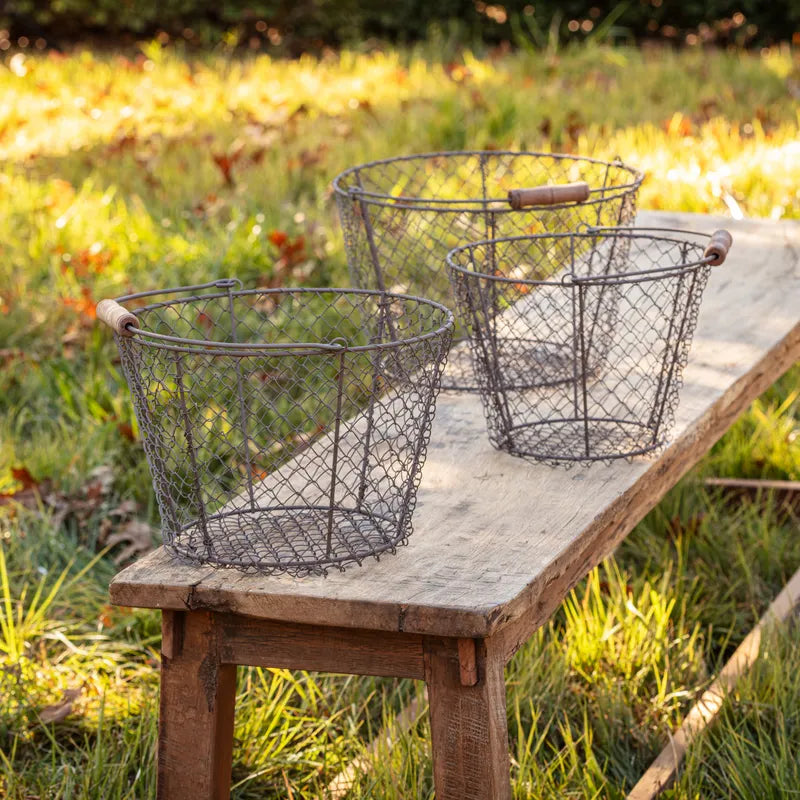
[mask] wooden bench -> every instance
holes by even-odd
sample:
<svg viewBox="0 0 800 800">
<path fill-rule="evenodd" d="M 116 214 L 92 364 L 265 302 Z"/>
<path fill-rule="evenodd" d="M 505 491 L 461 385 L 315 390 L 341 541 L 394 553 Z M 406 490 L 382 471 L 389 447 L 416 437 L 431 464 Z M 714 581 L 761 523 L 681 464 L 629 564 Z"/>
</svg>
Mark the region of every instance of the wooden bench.
<svg viewBox="0 0 800 800">
<path fill-rule="evenodd" d="M 683 214 L 642 214 L 639 223 L 708 231 L 725 226 L 735 235 L 729 261 L 711 273 L 688 366 L 672 443 L 658 459 L 563 470 L 534 465 L 493 450 L 487 442 L 480 399 L 473 395 L 441 395 L 409 545 L 391 556 L 321 578 L 264 577 L 178 564 L 161 548 L 117 575 L 110 588 L 112 603 L 162 609 L 163 630 L 158 775 L 158 798 L 197 800 L 229 797 L 236 664 L 413 678 L 426 681 L 429 693 L 434 776 L 438 800 L 506 800 L 511 797 L 504 678 L 504 664 L 560 604 L 569 590 L 618 545 L 640 519 L 710 447 L 746 407 L 800 357 L 800 224 L 740 221 Z"/>
</svg>

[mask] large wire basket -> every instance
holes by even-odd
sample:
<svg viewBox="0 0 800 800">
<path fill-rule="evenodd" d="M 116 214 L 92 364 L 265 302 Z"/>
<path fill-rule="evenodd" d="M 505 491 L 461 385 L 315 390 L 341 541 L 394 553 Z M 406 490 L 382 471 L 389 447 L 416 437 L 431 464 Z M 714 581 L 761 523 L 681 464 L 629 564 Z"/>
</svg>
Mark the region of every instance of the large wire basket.
<svg viewBox="0 0 800 800">
<path fill-rule="evenodd" d="M 394 550 L 408 539 L 442 371 L 454 328 L 452 314 L 440 304 L 410 296 L 358 290 L 308 289 L 242 290 L 237 280 L 222 280 L 215 283 L 137 294 L 98 304 L 98 315 L 114 329 L 158 500 L 165 547 L 190 562 L 249 569 L 267 573 L 318 574 Z M 154 294 L 166 297 L 137 308 Z"/>
<path fill-rule="evenodd" d="M 711 266 L 723 263 L 731 243 L 730 235 L 722 230 L 709 237 L 667 229 L 599 228 L 570 233 L 512 237 L 474 243 L 451 251 L 447 258 L 460 314 L 467 321 L 472 355 L 493 446 L 519 456 L 557 466 L 629 458 L 658 451 L 667 443 L 701 300 Z"/>
<path fill-rule="evenodd" d="M 617 160 L 613 161 L 553 153 L 497 151 L 461 151 L 405 156 L 367 163 L 344 171 L 333 181 L 353 286 L 420 294 L 451 306 L 453 297 L 444 261 L 448 251 L 467 242 L 508 236 L 575 230 L 581 223 L 597 226 L 630 225 L 635 217 L 637 195 L 643 174 Z M 473 391 L 479 389 L 465 348 L 457 348 L 451 355 L 443 380 L 443 388 Z M 456 338 L 463 336 L 462 326 L 457 327 Z"/>
</svg>

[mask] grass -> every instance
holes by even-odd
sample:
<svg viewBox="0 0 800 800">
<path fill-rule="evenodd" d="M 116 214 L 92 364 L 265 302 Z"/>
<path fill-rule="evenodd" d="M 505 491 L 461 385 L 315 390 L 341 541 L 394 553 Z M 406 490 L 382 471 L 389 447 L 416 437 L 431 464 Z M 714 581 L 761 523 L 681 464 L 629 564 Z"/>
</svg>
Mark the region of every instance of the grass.
<svg viewBox="0 0 800 800">
<path fill-rule="evenodd" d="M 737 685 L 731 703 L 724 705 L 719 725 L 702 738 L 689 755 L 687 768 L 677 786 L 668 796 L 676 798 L 752 798 L 796 796 L 800 785 L 800 761 L 797 756 L 800 745 L 800 681 L 798 677 L 797 630 L 775 632 L 761 648 L 761 656 L 750 673 Z"/>
<path fill-rule="evenodd" d="M 159 629 L 156 613 L 108 607 L 105 593 L 121 549 L 106 544 L 130 519 L 157 520 L 135 422 L 109 337 L 94 325 L 94 301 L 128 291 L 235 275 L 247 283 L 332 284 L 346 280 L 345 262 L 328 183 L 347 165 L 395 153 L 459 147 L 542 148 L 623 157 L 650 173 L 641 196 L 642 207 L 778 218 L 800 217 L 800 158 L 796 55 L 786 48 L 755 53 L 584 48 L 559 51 L 473 54 L 442 40 L 414 50 L 355 52 L 289 61 L 182 52 L 147 43 L 138 54 L 7 54 L 0 75 L 0 443 L 0 797 L 137 798 L 153 795 Z M 694 700 L 800 562 L 797 522 L 774 497 L 735 503 L 701 485 L 706 474 L 800 479 L 800 372 L 797 367 L 760 398 L 699 466 L 644 520 L 610 560 L 578 586 L 549 624 L 515 657 L 507 672 L 514 787 L 518 797 L 623 798 Z M 420 686 L 401 681 L 240 669 L 234 772 L 235 798 L 320 798 L 336 773 L 361 753 L 382 724 L 389 723 Z M 674 797 L 797 796 L 797 632 L 776 635 L 714 729 L 691 754 Z M 358 777 L 347 798 L 433 797 L 428 728 L 423 712 L 415 725 Z"/>
</svg>

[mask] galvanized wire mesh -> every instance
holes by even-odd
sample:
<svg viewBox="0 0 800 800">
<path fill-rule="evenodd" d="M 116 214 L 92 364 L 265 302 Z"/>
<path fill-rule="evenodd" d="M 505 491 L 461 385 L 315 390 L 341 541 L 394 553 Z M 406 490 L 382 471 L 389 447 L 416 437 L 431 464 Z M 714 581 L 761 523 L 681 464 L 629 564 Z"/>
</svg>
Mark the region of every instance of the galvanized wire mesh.
<svg viewBox="0 0 800 800">
<path fill-rule="evenodd" d="M 608 161 L 562 154 L 523 152 L 479 151 L 434 153 L 388 159 L 356 166 L 339 175 L 333 182 L 353 286 L 420 294 L 450 306 L 454 302 L 444 260 L 448 251 L 467 242 L 521 234 L 574 231 L 581 223 L 597 226 L 630 225 L 635 217 L 637 194 L 643 175 L 619 161 Z M 587 201 L 512 210 L 507 193 L 514 189 L 561 184 L 585 180 L 591 190 Z M 466 349 L 460 348 L 452 353 L 443 380 L 443 388 L 478 391 Z M 457 325 L 456 338 L 463 336 L 463 329 Z"/>
<path fill-rule="evenodd" d="M 668 440 L 703 291 L 713 258 L 703 253 L 709 239 L 682 231 L 622 229 L 591 229 L 577 233 L 504 238 L 476 243 L 452 251 L 447 258 L 460 313 L 468 325 L 472 355 L 493 446 L 519 456 L 556 465 L 630 458 L 659 450 Z"/>
<path fill-rule="evenodd" d="M 116 336 L 125 375 L 130 387 L 161 515 L 164 543 L 173 553 L 192 562 L 272 572 L 318 573 L 394 550 L 410 536 L 417 486 L 425 456 L 443 367 L 452 334 L 452 314 L 440 305 L 413 297 L 355 290 L 291 289 L 241 291 L 236 280 L 169 290 L 165 299 L 134 310 L 140 327 Z M 129 307 L 146 294 L 121 298 Z"/>
</svg>

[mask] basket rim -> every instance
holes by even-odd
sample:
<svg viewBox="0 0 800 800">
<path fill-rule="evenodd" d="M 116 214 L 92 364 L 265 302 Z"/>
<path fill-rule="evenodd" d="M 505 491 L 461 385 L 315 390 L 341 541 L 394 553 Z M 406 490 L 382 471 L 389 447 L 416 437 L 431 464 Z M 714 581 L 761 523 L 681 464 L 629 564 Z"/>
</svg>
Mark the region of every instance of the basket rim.
<svg viewBox="0 0 800 800">
<path fill-rule="evenodd" d="M 241 280 L 228 278 L 203 284 L 191 285 L 128 294 L 114 298 L 118 303 L 161 295 L 197 292 L 206 289 L 219 289 L 205 294 L 190 294 L 177 300 L 162 301 L 127 310 L 137 317 L 145 312 L 178 304 L 185 304 L 194 301 L 230 297 L 302 294 L 313 295 L 332 294 L 341 296 L 354 295 L 383 298 L 391 302 L 412 302 L 433 308 L 443 313 L 443 321 L 430 331 L 389 341 L 351 346 L 342 339 L 329 342 L 265 342 L 259 343 L 237 342 L 222 342 L 199 338 L 191 338 L 159 333 L 132 326 L 127 328 L 128 338 L 136 339 L 140 345 L 182 352 L 237 356 L 262 356 L 266 353 L 276 356 L 285 355 L 308 355 L 326 353 L 337 354 L 395 349 L 451 334 L 455 325 L 453 312 L 441 303 L 415 295 L 367 289 L 339 287 L 285 287 L 262 289 L 240 289 L 232 291 L 233 285 L 241 286 Z"/>
<path fill-rule="evenodd" d="M 599 233 L 631 239 L 649 239 L 653 241 L 666 241 L 678 244 L 687 244 L 686 240 L 653 234 L 679 234 L 710 239 L 709 234 L 683 229 L 644 227 L 631 228 L 587 226 L 585 230 L 556 233 L 547 233 L 511 236 L 480 240 L 457 247 L 448 252 L 446 260 L 451 276 L 455 273 L 467 278 L 484 279 L 494 282 L 529 286 L 561 286 L 601 284 L 630 283 L 658 280 L 683 274 L 711 265 L 715 255 L 706 255 L 694 261 L 642 270 L 580 276 L 570 272 L 558 280 L 539 280 L 490 274 L 456 263 L 455 257 L 489 245 L 517 241 L 521 242 L 551 239 L 556 240 L 577 238 L 581 239 L 593 237 Z"/>
<path fill-rule="evenodd" d="M 589 200 L 549 205 L 531 206 L 524 210 L 540 208 L 558 209 L 575 205 L 592 206 L 636 192 L 644 180 L 644 172 L 623 162 L 619 157 L 609 160 L 590 156 L 544 151 L 486 150 L 456 150 L 420 153 L 374 160 L 350 167 L 342 172 L 333 179 L 332 184 L 335 194 L 352 199 L 360 198 L 369 205 L 400 207 L 411 210 L 459 212 L 481 210 L 493 204 L 503 204 L 498 208 L 492 208 L 493 213 L 517 213 L 508 204 L 508 197 L 440 199 L 429 197 L 410 197 L 393 195 L 383 192 L 373 192 L 355 187 L 345 187 L 344 179 L 367 168 L 394 163 L 435 158 L 459 156 L 504 156 L 550 158 L 557 160 L 589 163 L 618 168 L 630 174 L 633 179 L 628 183 L 602 188 L 590 188 L 590 194 L 602 195 Z"/>
</svg>

